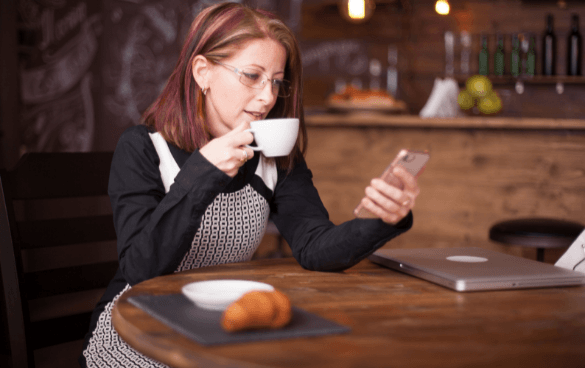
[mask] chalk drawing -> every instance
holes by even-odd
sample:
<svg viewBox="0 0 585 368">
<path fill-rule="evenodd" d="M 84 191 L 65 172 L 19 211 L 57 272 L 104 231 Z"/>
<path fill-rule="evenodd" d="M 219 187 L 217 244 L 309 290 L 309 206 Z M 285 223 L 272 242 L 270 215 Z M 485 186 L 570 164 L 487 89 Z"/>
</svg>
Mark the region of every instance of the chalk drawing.
<svg viewBox="0 0 585 368">
<path fill-rule="evenodd" d="M 346 73 L 352 76 L 360 75 L 368 71 L 369 61 L 366 44 L 358 40 L 341 40 L 339 41 L 325 41 L 315 45 L 302 45 L 302 59 L 305 75 L 323 75 L 332 74 L 339 75 L 339 72 Z"/>
<path fill-rule="evenodd" d="M 91 25 L 100 19 L 95 16 L 81 23 L 81 30 L 78 35 L 65 44 L 54 53 L 49 52 L 44 53 L 43 57 L 45 64 L 21 71 L 21 95 L 22 101 L 26 104 L 32 104 L 46 102 L 69 90 L 81 80 L 82 76 L 86 73 L 94 59 L 98 48 L 97 41 L 97 37 Z"/>
<path fill-rule="evenodd" d="M 112 115 L 116 125 L 122 126 L 138 124 L 142 113 L 155 99 L 166 82 L 176 62 L 179 53 L 181 33 L 187 29 L 192 20 L 189 3 L 179 0 L 157 1 L 130 6 L 121 2 L 112 8 L 109 20 L 112 24 L 111 38 L 106 51 L 109 55 L 109 61 L 103 66 L 105 90 L 103 102 L 106 112 Z"/>
<path fill-rule="evenodd" d="M 91 150 L 94 136 L 95 124 L 93 99 L 91 89 L 92 77 L 91 73 L 86 73 L 75 88 L 55 100 L 26 109 L 23 115 L 23 120 L 25 127 L 23 138 L 23 143 L 26 151 L 33 152 L 86 152 Z"/>
<path fill-rule="evenodd" d="M 19 4 L 19 16 L 22 21 L 21 27 L 37 35 L 35 44 L 27 45 L 27 52 L 21 57 L 20 84 L 21 100 L 23 104 L 22 124 L 23 130 L 21 151 L 55 152 L 60 151 L 91 151 L 95 128 L 94 99 L 92 88 L 93 74 L 91 67 L 96 58 L 101 30 L 101 15 L 90 8 L 87 1 L 74 1 L 48 0 L 38 3 L 28 0 L 22 0 Z"/>
</svg>

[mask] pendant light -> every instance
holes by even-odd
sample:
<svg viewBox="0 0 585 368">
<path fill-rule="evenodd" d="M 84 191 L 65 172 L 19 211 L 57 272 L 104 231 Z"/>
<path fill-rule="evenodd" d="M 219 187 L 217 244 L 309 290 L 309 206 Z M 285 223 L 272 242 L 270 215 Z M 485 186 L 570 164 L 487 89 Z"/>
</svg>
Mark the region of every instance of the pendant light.
<svg viewBox="0 0 585 368">
<path fill-rule="evenodd" d="M 437 2 L 436 0 L 435 8 L 436 12 L 441 15 L 448 15 L 450 11 L 450 5 L 448 1 L 446 0 L 438 0 Z"/>
<path fill-rule="evenodd" d="M 375 8 L 375 4 L 373 0 L 341 0 L 338 4 L 339 10 L 343 18 L 347 20 L 352 23 L 356 23 L 357 24 L 365 22 L 370 19 L 373 14 Z"/>
</svg>

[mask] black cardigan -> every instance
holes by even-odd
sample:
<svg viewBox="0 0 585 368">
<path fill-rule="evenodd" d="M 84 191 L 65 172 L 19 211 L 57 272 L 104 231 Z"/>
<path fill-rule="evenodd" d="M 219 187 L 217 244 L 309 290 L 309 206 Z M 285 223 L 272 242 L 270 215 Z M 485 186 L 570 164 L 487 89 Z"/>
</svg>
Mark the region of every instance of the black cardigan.
<svg viewBox="0 0 585 368">
<path fill-rule="evenodd" d="M 221 193 L 235 192 L 248 183 L 267 200 L 270 206 L 271 218 L 290 247 L 295 258 L 301 266 L 307 269 L 321 271 L 341 271 L 358 263 L 394 237 L 408 230 L 412 225 L 412 212 L 395 226 L 389 225 L 378 219 L 355 219 L 336 226 L 332 223 L 312 181 L 312 174 L 304 161 L 298 162 L 290 173 L 279 169 L 276 184 L 273 191 L 255 172 L 259 162 L 259 153 L 244 165 L 233 179 L 221 171 L 208 161 L 197 151 L 190 153 L 181 150 L 169 144 L 169 149 L 180 170 L 166 195 L 159 168 L 160 160 L 146 127 L 141 125 L 130 128 L 123 133 L 115 150 L 109 180 L 109 191 L 118 241 L 119 269 L 94 313 L 94 321 L 98 318 L 105 305 L 127 286 L 158 276 L 174 272 L 184 256 L 189 250 L 206 208 Z"/>
<path fill-rule="evenodd" d="M 307 269 L 323 271 L 341 271 L 354 265 L 393 238 L 413 226 L 411 213 L 395 227 L 374 219 L 355 219 L 336 226 L 331 222 L 312 181 L 312 174 L 304 161 L 298 163 L 288 175 L 285 170 L 278 170 L 278 180 L 273 192 L 262 183 L 262 179 L 254 174 L 259 158 L 258 153 L 241 168 L 237 176 L 233 179 L 215 167 L 197 151 L 190 154 L 169 144 L 171 152 L 181 170 L 166 196 L 159 169 L 159 159 L 145 126 L 137 126 L 127 130 L 122 136 L 115 151 L 110 174 L 109 191 L 118 239 L 118 248 L 120 267 L 127 282 L 133 284 L 156 276 L 173 272 L 189 248 L 206 208 L 219 193 L 236 191 L 249 182 L 270 202 L 271 218 L 290 247 L 294 256 L 301 266 Z"/>
</svg>

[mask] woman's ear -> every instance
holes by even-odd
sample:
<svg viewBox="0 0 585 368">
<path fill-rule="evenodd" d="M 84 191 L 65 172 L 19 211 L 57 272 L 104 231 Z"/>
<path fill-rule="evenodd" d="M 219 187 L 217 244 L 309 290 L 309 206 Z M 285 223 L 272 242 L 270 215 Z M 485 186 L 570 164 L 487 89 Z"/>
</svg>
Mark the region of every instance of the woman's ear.
<svg viewBox="0 0 585 368">
<path fill-rule="evenodd" d="M 197 55 L 192 62 L 192 69 L 193 77 L 195 81 L 202 90 L 205 90 L 209 88 L 210 66 L 209 61 L 205 57 L 201 55 Z"/>
</svg>

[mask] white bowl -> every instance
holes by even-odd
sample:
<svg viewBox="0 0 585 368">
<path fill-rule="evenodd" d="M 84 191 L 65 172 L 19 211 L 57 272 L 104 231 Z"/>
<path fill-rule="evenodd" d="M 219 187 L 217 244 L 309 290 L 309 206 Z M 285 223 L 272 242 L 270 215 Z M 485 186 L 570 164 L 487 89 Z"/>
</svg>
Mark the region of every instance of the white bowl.
<svg viewBox="0 0 585 368">
<path fill-rule="evenodd" d="M 274 287 L 268 284 L 259 282 L 243 280 L 212 280 L 206 281 L 195 282 L 185 285 L 182 289 L 183 294 L 201 308 L 209 310 L 222 311 L 226 309 L 229 305 L 237 300 L 246 293 L 252 291 L 273 291 Z"/>
</svg>

